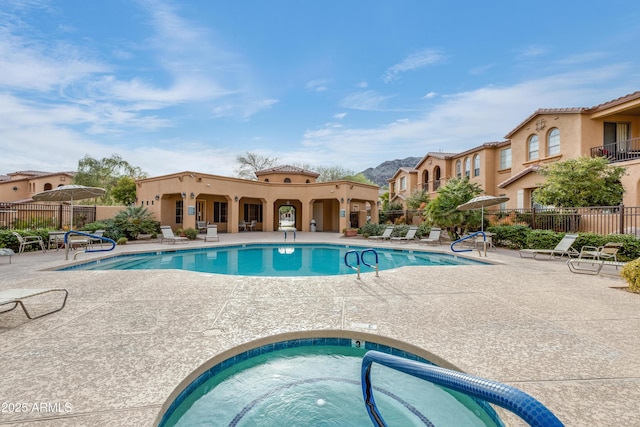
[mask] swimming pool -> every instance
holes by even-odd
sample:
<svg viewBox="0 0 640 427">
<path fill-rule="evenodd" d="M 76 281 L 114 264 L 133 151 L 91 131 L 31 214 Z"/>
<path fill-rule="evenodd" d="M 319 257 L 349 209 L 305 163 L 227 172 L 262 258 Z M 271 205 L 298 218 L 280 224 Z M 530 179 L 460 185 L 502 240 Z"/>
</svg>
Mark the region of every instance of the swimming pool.
<svg viewBox="0 0 640 427">
<path fill-rule="evenodd" d="M 384 270 L 407 266 L 444 266 L 467 265 L 483 265 L 487 263 L 453 255 L 422 251 L 376 248 L 374 253 L 367 247 L 325 244 L 298 244 L 247 244 L 183 250 L 172 250 L 120 255 L 64 268 L 63 270 L 77 269 L 86 270 L 130 270 L 153 269 L 179 269 L 207 273 L 226 274 L 248 276 L 317 276 L 355 274 L 356 270 L 349 268 L 344 261 L 346 253 L 350 265 L 356 266 L 359 260 L 362 273 L 375 271 L 375 267 L 366 266 L 365 263 L 372 265 L 378 260 L 379 270 Z"/>
<path fill-rule="evenodd" d="M 156 424 L 162 427 L 201 425 L 239 426 L 326 425 L 372 426 L 362 395 L 360 377 L 362 357 L 369 350 L 373 349 L 428 363 L 425 359 L 405 350 L 372 341 L 367 337 L 328 337 L 289 339 L 256 346 L 227 358 L 212 361 L 201 368 L 194 380 L 178 387 L 159 415 Z M 449 425 L 468 426 L 500 426 L 504 425 L 492 407 L 485 402 L 445 389 L 411 376 L 378 365 L 374 368 L 376 404 L 388 425 L 417 426 Z"/>
</svg>

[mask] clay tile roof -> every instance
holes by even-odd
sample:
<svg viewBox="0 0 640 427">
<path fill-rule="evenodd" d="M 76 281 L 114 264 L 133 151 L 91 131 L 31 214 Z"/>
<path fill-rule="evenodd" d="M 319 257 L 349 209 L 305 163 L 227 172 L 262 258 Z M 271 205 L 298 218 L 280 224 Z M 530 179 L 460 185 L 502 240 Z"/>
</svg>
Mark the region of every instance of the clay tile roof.
<svg viewBox="0 0 640 427">
<path fill-rule="evenodd" d="M 640 90 L 632 93 L 615 99 L 598 105 L 591 108 L 589 110 L 593 111 L 602 110 L 600 109 L 610 108 L 616 105 L 640 98 Z"/>
<path fill-rule="evenodd" d="M 312 176 L 317 178 L 320 174 L 312 171 L 306 170 L 302 168 L 290 165 L 282 165 L 271 168 L 255 172 L 257 176 L 268 174 L 277 173 L 291 173 Z"/>
</svg>

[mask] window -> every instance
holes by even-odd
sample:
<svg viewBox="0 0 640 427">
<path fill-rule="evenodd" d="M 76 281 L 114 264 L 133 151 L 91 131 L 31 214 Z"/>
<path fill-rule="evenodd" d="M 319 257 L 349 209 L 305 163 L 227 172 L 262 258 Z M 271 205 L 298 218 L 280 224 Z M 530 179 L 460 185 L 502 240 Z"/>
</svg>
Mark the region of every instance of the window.
<svg viewBox="0 0 640 427">
<path fill-rule="evenodd" d="M 183 204 L 184 206 L 183 200 L 177 200 L 176 202 L 175 215 L 175 221 L 178 225 L 183 223 Z"/>
<path fill-rule="evenodd" d="M 500 152 L 500 169 L 504 169 L 511 168 L 511 147 L 503 149 Z"/>
<path fill-rule="evenodd" d="M 466 177 L 470 177 L 471 163 L 471 161 L 469 157 L 465 158 L 465 175 Z"/>
<path fill-rule="evenodd" d="M 474 158 L 474 176 L 476 177 L 480 176 L 480 157 L 479 155 L 475 155 Z"/>
<path fill-rule="evenodd" d="M 400 191 L 402 191 L 406 189 L 406 177 L 401 177 L 400 180 Z"/>
<path fill-rule="evenodd" d="M 228 202 L 213 202 L 214 212 L 214 217 L 213 221 L 216 223 L 226 223 L 228 220 Z"/>
<path fill-rule="evenodd" d="M 252 221 L 254 220 L 258 222 L 262 222 L 262 204 L 244 204 L 244 221 Z"/>
<path fill-rule="evenodd" d="M 539 140 L 537 135 L 531 135 L 528 141 L 528 160 L 534 160 L 539 158 Z"/>
<path fill-rule="evenodd" d="M 284 183 L 291 183 L 291 179 L 287 177 L 287 178 L 284 179 Z"/>
<path fill-rule="evenodd" d="M 560 131 L 556 128 L 554 128 L 549 132 L 548 136 L 547 151 L 549 156 L 555 155 L 560 153 Z"/>
<path fill-rule="evenodd" d="M 462 161 L 458 160 L 455 167 L 456 169 L 456 177 L 459 178 L 462 176 L 462 170 L 461 172 L 462 165 L 461 167 L 461 162 Z"/>
</svg>

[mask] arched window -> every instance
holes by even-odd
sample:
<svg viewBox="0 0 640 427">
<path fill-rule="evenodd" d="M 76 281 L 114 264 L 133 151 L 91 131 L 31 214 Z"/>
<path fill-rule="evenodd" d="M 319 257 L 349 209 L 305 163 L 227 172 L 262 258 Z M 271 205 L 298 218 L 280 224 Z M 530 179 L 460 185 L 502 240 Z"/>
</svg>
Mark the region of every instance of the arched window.
<svg viewBox="0 0 640 427">
<path fill-rule="evenodd" d="M 528 141 L 528 160 L 533 160 L 538 159 L 539 155 L 539 143 L 538 136 L 536 135 L 531 135 Z"/>
<path fill-rule="evenodd" d="M 480 158 L 479 154 L 478 154 L 474 156 L 474 175 L 475 177 L 480 176 Z"/>
<path fill-rule="evenodd" d="M 269 179 L 267 178 L 263 181 L 265 182 L 269 182 Z"/>
<path fill-rule="evenodd" d="M 291 179 L 287 177 L 287 178 L 284 179 L 284 183 L 291 183 Z"/>
<path fill-rule="evenodd" d="M 466 177 L 470 177 L 471 163 L 471 161 L 469 157 L 465 158 L 465 175 Z"/>
<path fill-rule="evenodd" d="M 45 191 L 53 189 L 52 188 L 52 184 L 48 183 L 45 183 L 44 188 Z"/>
<path fill-rule="evenodd" d="M 560 132 L 558 128 L 554 128 L 550 130 L 548 136 L 547 151 L 549 156 L 555 155 L 560 153 Z"/>
<path fill-rule="evenodd" d="M 456 163 L 455 167 L 456 171 L 456 177 L 460 178 L 462 175 L 462 165 L 461 160 L 458 160 Z"/>
</svg>

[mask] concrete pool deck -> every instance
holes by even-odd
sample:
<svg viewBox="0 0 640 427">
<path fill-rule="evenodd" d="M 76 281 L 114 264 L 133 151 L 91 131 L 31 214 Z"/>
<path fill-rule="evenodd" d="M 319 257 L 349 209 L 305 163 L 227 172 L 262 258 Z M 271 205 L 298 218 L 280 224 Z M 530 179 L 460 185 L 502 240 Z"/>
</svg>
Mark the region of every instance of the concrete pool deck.
<svg viewBox="0 0 640 427">
<path fill-rule="evenodd" d="M 617 288 L 627 286 L 614 269 L 598 276 L 572 274 L 564 261 L 521 259 L 516 252 L 501 249 L 488 251 L 489 266 L 408 267 L 361 275 L 361 280 L 348 276 L 287 278 L 226 276 L 178 271 L 46 271 L 69 264 L 61 250 L 14 255 L 11 265 L 5 257 L 0 258 L 0 291 L 13 288 L 66 288 L 70 294 L 64 310 L 30 322 L 20 309 L 0 315 L 0 426 L 152 426 L 165 401 L 185 377 L 213 356 L 249 341 L 286 332 L 317 330 L 345 330 L 375 334 L 409 343 L 434 354 L 470 374 L 513 385 L 544 403 L 566 426 L 640 426 L 640 332 L 640 296 Z M 220 235 L 220 242 L 191 241 L 186 245 L 163 245 L 153 242 L 116 247 L 116 252 L 180 249 L 245 242 L 283 242 L 282 233 L 249 232 Z M 297 233 L 297 242 L 367 243 L 335 233 Z M 393 245 L 399 248 L 450 252 L 448 246 L 426 247 L 412 243 Z M 80 261 L 106 254 L 79 254 Z M 522 425 L 515 418 L 507 417 L 508 425 Z M 476 251 L 467 256 L 479 259 Z"/>
</svg>

